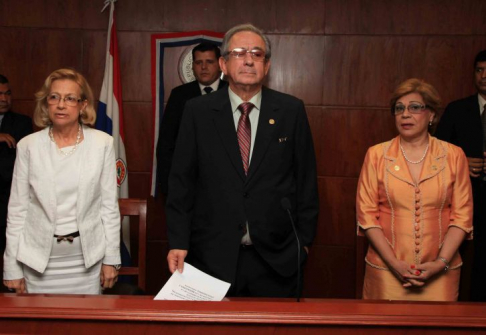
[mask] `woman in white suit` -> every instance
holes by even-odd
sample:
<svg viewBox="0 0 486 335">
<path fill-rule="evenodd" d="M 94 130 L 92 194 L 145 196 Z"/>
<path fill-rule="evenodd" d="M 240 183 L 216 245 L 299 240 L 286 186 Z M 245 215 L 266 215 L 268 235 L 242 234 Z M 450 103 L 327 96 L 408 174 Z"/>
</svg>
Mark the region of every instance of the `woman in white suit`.
<svg viewBox="0 0 486 335">
<path fill-rule="evenodd" d="M 112 136 L 86 126 L 94 124 L 96 116 L 92 91 L 85 78 L 73 69 L 59 69 L 49 75 L 40 91 L 36 93 L 35 124 L 45 129 L 26 137 L 18 143 L 7 222 L 7 245 L 4 257 L 4 285 L 18 293 L 100 294 L 102 288 L 111 288 L 116 281 L 120 262 L 120 218 L 117 197 L 116 163 Z"/>
</svg>

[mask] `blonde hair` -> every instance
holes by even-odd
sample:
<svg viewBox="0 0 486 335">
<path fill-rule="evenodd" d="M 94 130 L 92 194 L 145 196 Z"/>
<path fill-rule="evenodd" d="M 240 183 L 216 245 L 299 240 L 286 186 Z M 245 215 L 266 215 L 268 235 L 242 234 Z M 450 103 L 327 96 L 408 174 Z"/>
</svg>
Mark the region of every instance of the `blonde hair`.
<svg viewBox="0 0 486 335">
<path fill-rule="evenodd" d="M 439 119 L 439 109 L 441 101 L 440 95 L 434 87 L 430 84 L 421 79 L 413 78 L 406 80 L 400 84 L 398 86 L 394 91 L 391 98 L 390 102 L 391 112 L 394 116 L 394 109 L 397 101 L 402 97 L 409 94 L 413 93 L 417 93 L 421 96 L 425 103 L 427 107 L 435 113 L 434 118 L 434 122 Z"/>
<path fill-rule="evenodd" d="M 57 80 L 71 80 L 78 84 L 81 90 L 81 99 L 87 102 L 87 105 L 84 112 L 80 113 L 79 122 L 88 125 L 94 125 L 96 118 L 96 112 L 94 108 L 94 99 L 92 91 L 87 81 L 82 74 L 73 69 L 58 69 L 51 73 L 46 79 L 40 90 L 35 94 L 36 106 L 34 111 L 33 120 L 36 126 L 44 128 L 52 124 L 52 122 L 49 118 L 47 103 L 47 96 L 49 95 L 51 88 L 53 82 Z"/>
</svg>

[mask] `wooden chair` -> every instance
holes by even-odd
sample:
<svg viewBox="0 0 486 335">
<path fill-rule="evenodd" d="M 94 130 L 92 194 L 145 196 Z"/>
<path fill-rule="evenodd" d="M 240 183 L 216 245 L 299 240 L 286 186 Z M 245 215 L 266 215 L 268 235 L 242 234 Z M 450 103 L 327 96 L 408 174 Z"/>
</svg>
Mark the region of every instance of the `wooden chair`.
<svg viewBox="0 0 486 335">
<path fill-rule="evenodd" d="M 147 204 L 147 200 L 127 198 L 129 199 L 119 199 L 119 206 L 122 221 L 125 216 L 138 217 L 138 261 L 137 266 L 123 267 L 120 270 L 119 275 L 131 275 L 138 276 L 138 287 L 144 291 L 146 288 L 146 224 Z"/>
</svg>

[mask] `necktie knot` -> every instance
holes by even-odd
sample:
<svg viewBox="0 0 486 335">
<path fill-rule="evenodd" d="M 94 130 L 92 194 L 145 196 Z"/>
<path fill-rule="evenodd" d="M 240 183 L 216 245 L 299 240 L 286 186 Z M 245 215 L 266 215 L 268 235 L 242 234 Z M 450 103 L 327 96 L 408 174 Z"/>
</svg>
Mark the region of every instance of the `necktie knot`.
<svg viewBox="0 0 486 335">
<path fill-rule="evenodd" d="M 213 91 L 212 87 L 208 86 L 209 87 L 205 87 L 203 90 L 207 93 L 205 94 L 209 94 Z"/>
<path fill-rule="evenodd" d="M 243 116 L 247 116 L 255 106 L 250 102 L 242 102 L 238 107 Z"/>
</svg>

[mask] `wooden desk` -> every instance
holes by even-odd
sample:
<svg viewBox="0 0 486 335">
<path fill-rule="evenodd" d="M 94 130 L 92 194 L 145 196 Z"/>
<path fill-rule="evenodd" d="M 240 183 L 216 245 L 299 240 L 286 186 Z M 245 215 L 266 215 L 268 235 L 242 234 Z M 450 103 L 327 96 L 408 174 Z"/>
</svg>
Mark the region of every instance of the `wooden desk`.
<svg viewBox="0 0 486 335">
<path fill-rule="evenodd" d="M 458 334 L 456 333 L 486 334 L 486 304 L 480 303 L 387 302 L 379 301 L 305 299 L 300 303 L 282 299 L 233 299 L 221 302 L 153 301 L 151 297 L 111 296 L 73 296 L 0 294 L 0 333 L 47 334 L 169 334 L 208 334 L 212 335 L 225 334 L 237 335 L 284 334 L 322 334 L 323 332 L 337 334 L 387 334 L 391 332 L 413 334 Z"/>
</svg>

